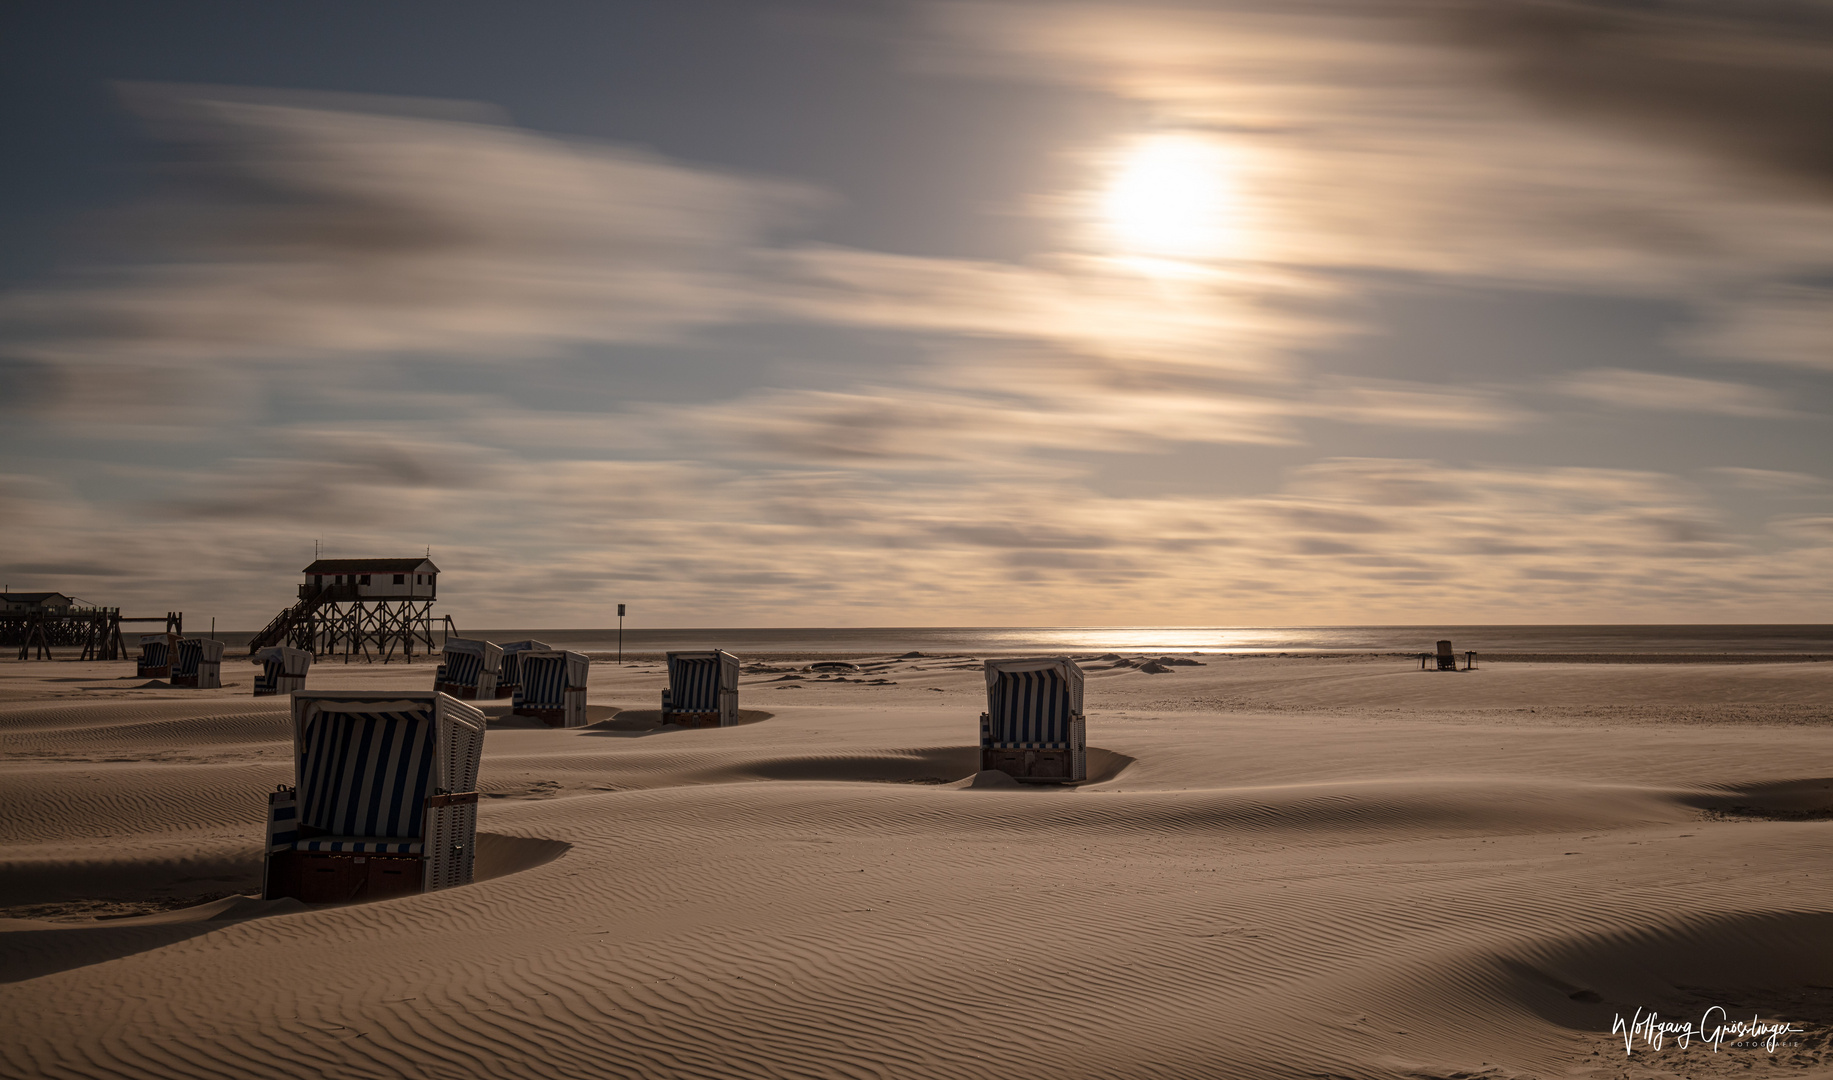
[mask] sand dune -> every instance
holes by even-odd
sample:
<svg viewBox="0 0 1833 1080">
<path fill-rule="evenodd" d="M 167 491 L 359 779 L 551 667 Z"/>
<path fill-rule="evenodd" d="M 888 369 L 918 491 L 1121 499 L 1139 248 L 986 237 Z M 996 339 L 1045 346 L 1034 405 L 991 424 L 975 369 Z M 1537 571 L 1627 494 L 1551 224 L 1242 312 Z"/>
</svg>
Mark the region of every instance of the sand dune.
<svg viewBox="0 0 1833 1080">
<path fill-rule="evenodd" d="M 980 675 L 958 657 L 865 665 L 897 686 L 747 674 L 743 691 L 757 722 L 718 731 L 663 728 L 647 717 L 662 682 L 655 665 L 593 665 L 594 726 L 573 732 L 494 725 L 485 742 L 478 884 L 446 892 L 329 910 L 235 898 L 257 880 L 263 792 L 290 776 L 284 706 L 236 692 L 143 690 L 103 664 L 0 667 L 0 906 L 17 918 L 0 924 L 0 1073 L 8 1076 L 1419 1077 L 1813 1075 L 1833 1072 L 1833 887 L 1824 871 L 1833 827 L 1832 664 L 1675 666 L 1501 665 L 1463 674 L 1418 673 L 1404 660 L 1222 660 L 1155 673 L 1090 665 L 1091 782 L 1061 790 L 974 776 Z M 1809 1027 L 1782 1051 L 1642 1049 L 1626 1059 L 1611 1018 L 1643 1008 L 1691 1018 L 1713 1003 Z M 420 688 L 431 670 L 321 666 L 314 687 Z"/>
</svg>

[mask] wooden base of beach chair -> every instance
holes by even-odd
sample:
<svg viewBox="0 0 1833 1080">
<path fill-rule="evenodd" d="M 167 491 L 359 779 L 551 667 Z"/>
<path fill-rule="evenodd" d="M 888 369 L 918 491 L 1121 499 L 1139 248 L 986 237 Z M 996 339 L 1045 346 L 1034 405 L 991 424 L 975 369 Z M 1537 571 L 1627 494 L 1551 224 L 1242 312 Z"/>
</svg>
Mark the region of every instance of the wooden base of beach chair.
<svg viewBox="0 0 1833 1080">
<path fill-rule="evenodd" d="M 1022 782 L 1076 782 L 1085 778 L 1075 775 L 1075 756 L 1071 750 L 1013 750 L 982 748 L 981 770 L 986 771 L 1000 771 Z"/>
<path fill-rule="evenodd" d="M 333 904 L 375 900 L 423 892 L 424 862 L 419 856 L 389 856 L 339 853 L 277 852 L 269 857 L 266 895 L 268 899 L 292 897 L 309 904 Z"/>
<path fill-rule="evenodd" d="M 477 686 L 463 686 L 443 682 L 435 684 L 434 690 L 460 700 L 476 700 L 478 696 Z"/>
<path fill-rule="evenodd" d="M 496 689 L 494 697 L 499 700 L 513 698 L 519 687 L 514 684 L 499 684 Z"/>
<path fill-rule="evenodd" d="M 691 728 L 715 728 L 721 726 L 720 713 L 716 711 L 702 712 L 685 712 L 663 711 L 661 722 Z"/>
<path fill-rule="evenodd" d="M 136 677 L 142 678 L 165 679 L 170 679 L 170 665 L 163 666 L 141 666 L 137 668 Z"/>
<path fill-rule="evenodd" d="M 170 677 L 170 685 L 177 687 L 181 687 L 196 688 L 199 683 L 199 679 L 197 675 L 180 675 Z"/>
</svg>

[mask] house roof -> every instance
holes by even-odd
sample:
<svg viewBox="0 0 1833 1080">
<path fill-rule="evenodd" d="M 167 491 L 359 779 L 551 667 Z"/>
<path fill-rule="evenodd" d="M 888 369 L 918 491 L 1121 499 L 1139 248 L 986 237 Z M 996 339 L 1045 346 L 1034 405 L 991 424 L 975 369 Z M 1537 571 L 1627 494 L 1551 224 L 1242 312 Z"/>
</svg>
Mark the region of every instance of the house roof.
<svg viewBox="0 0 1833 1080">
<path fill-rule="evenodd" d="M 393 573 L 426 572 L 437 573 L 438 569 L 429 559 L 417 557 L 402 559 L 320 559 L 307 566 L 302 573 L 308 574 Z"/>
<path fill-rule="evenodd" d="M 10 593 L 0 594 L 4 601 L 23 603 L 42 603 L 54 597 L 71 602 L 72 598 L 57 592 Z"/>
</svg>

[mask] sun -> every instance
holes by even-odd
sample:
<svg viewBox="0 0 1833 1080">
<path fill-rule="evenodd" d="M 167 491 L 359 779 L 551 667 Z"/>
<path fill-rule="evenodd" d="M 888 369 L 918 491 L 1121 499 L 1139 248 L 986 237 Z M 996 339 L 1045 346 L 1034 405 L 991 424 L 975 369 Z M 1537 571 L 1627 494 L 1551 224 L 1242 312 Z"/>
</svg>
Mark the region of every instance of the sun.
<svg viewBox="0 0 1833 1080">
<path fill-rule="evenodd" d="M 1105 188 L 1098 195 L 1097 216 L 1106 246 L 1118 255 L 1175 260 L 1205 260 L 1230 255 L 1238 245 L 1239 221 L 1238 170 L 1228 151 L 1214 140 L 1187 134 L 1162 134 L 1142 138 L 1120 153 Z"/>
</svg>

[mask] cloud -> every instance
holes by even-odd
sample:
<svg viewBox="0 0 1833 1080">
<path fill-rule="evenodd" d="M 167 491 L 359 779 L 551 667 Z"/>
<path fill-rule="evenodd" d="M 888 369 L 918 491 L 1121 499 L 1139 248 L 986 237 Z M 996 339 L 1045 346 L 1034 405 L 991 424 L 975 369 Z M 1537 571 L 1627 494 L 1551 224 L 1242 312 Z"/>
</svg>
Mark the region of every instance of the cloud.
<svg viewBox="0 0 1833 1080">
<path fill-rule="evenodd" d="M 1823 544 L 1833 544 L 1833 515 L 1823 514 L 1819 515 L 1790 515 L 1773 519 L 1769 526 L 1772 531 L 1787 538 Z"/>
<path fill-rule="evenodd" d="M 1833 147 L 1824 135 L 1833 128 L 1833 11 L 1811 0 L 1762 4 L 1662 2 L 1632 5 L 1580 0 L 1485 0 L 1426 8 L 1461 40 L 1494 56 L 1505 82 L 1577 122 L 1610 124 L 1634 138 L 1656 137 L 1697 148 L 1702 153 L 1811 187 L 1824 196 L 1833 196 Z"/>
<path fill-rule="evenodd" d="M 610 603 L 635 601 L 656 625 L 780 624 L 786 611 L 811 621 L 945 624 L 984 621 L 989 596 L 1012 623 L 1150 623 L 1406 621 L 1464 615 L 1526 619 L 1663 618 L 1759 611 L 1776 618 L 1805 618 L 1832 599 L 1833 547 L 1820 514 L 1777 519 L 1766 537 L 1740 535 L 1691 484 L 1662 474 L 1627 470 L 1458 466 L 1423 459 L 1337 458 L 1287 471 L 1266 493 L 1228 497 L 1095 491 L 1074 475 L 963 461 L 917 474 L 803 466 L 721 467 L 698 461 L 546 461 L 413 435 L 392 441 L 288 441 L 289 452 L 253 456 L 177 480 L 168 514 L 143 517 L 131 531 L 106 527 L 110 516 L 69 489 L 35 480 L 9 488 L 7 511 L 49 526 L 9 553 L 9 573 L 60 566 L 60 577 L 34 580 L 106 602 L 218 615 L 225 626 L 255 626 L 281 607 L 318 537 L 332 554 L 382 554 L 429 545 L 452 586 L 444 603 L 467 625 L 514 625 L 536 611 L 547 625 L 601 625 Z M 291 491 L 303 512 L 234 513 L 234 501 Z M 1776 576 L 1775 541 L 1791 544 L 1789 575 Z M 331 490 L 297 486 L 319 470 L 339 477 Z M 134 576 L 87 576 L 83 569 L 134 568 Z"/>
<path fill-rule="evenodd" d="M 1695 295 L 1702 282 L 1791 273 L 1833 254 L 1833 220 L 1814 198 L 1753 195 L 1696 153 L 1567 126 L 1496 84 L 1492 57 L 1411 23 L 1325 5 L 1226 12 L 1063 5 L 1041 21 L 1008 4 L 948 8 L 984 50 L 1105 86 L 1160 109 L 1168 125 L 1238 142 L 1252 244 L 1240 252 L 1169 267 L 1075 245 L 1005 264 L 806 245 L 784 234 L 819 198 L 794 186 L 506 128 L 487 115 L 425 102 L 299 100 L 212 90 L 141 89 L 136 100 L 177 155 L 169 186 L 121 215 L 121 256 L 0 302 L 5 345 L 63 387 L 65 412 L 31 412 L 69 436 L 158 419 L 215 443 L 88 469 L 57 462 L 0 484 L 0 508 L 23 537 L 6 555 L 19 574 L 57 567 L 108 602 L 207 605 L 230 625 L 257 626 L 284 603 L 316 537 L 335 555 L 434 549 L 466 625 L 601 622 L 609 603 L 631 600 L 675 623 L 982 623 L 991 597 L 1004 621 L 1170 623 L 1702 617 L 1759 610 L 1775 618 L 1825 609 L 1833 550 L 1806 516 L 1753 535 L 1725 520 L 1694 484 L 1652 473 L 1342 457 L 1286 471 L 1240 468 L 1229 484 L 1129 485 L 1122 467 L 1092 482 L 1083 456 L 1205 445 L 1297 448 L 1318 423 L 1478 433 L 1535 423 L 1501 388 L 1306 374 L 1306 355 L 1357 333 L 1353 267 Z M 902 369 L 846 362 L 818 385 L 726 391 L 710 382 L 671 405 L 632 400 L 595 414 L 558 389 L 545 410 L 515 406 L 499 388 L 551 353 L 588 365 L 600 347 L 690 342 L 701 327 L 784 321 L 908 336 L 920 361 Z M 1622 407 L 1776 416 L 1779 401 L 1750 386 L 1608 369 L 1575 377 L 1565 391 Z M 613 364 L 571 377 L 614 382 Z M 1778 544 L 1796 570 L 1776 576 Z"/>
<path fill-rule="evenodd" d="M 1801 495 L 1818 494 L 1828 490 L 1829 483 L 1826 479 L 1805 473 L 1743 467 L 1716 467 L 1703 470 L 1711 477 L 1729 486 L 1746 491 L 1780 495 Z"/>
<path fill-rule="evenodd" d="M 1774 363 L 1833 372 L 1833 289 L 1778 284 L 1743 299 L 1717 302 L 1708 306 L 1704 326 L 1680 339 L 1679 345 L 1690 352 L 1723 359 Z"/>
<path fill-rule="evenodd" d="M 1238 0 L 1204 6 L 988 2 L 941 4 L 933 9 L 939 38 L 923 60 L 933 68 L 986 78 L 1029 79 L 1094 87 L 1149 106 L 1160 129 L 1182 130 L 1226 146 L 1239 165 L 1242 247 L 1253 260 L 1287 266 L 1379 268 L 1530 284 L 1609 289 L 1625 295 L 1705 294 L 1721 283 L 1812 271 L 1833 262 L 1833 193 L 1819 184 L 1752 183 L 1754 145 L 1774 150 L 1755 163 L 1766 175 L 1819 176 L 1824 106 L 1790 99 L 1825 85 L 1831 36 L 1809 19 L 1697 18 L 1653 4 L 1639 20 L 1603 4 L 1311 0 L 1278 5 Z M 1579 93 L 1561 92 L 1561 58 L 1584 75 Z M 1767 105 L 1772 113 L 1763 125 L 1743 121 Z M 1718 40 L 1713 30 L 1736 23 L 1738 35 Z M 1672 125 L 1645 122 L 1662 109 Z M 1744 79 L 1758 69 L 1774 78 Z"/>
<path fill-rule="evenodd" d="M 351 111 L 348 100 L 248 92 L 138 85 L 127 95 L 175 155 L 161 192 L 114 223 L 132 244 L 119 261 L 57 286 L 13 295 L 0 308 L 16 353 L 47 360 L 146 365 L 412 353 L 489 358 L 547 353 L 572 343 L 664 341 L 683 327 L 734 319 L 749 310 L 745 254 L 773 228 L 809 207 L 812 193 L 789 185 L 684 167 L 635 151 L 546 137 L 464 118 L 426 116 L 426 103 L 366 100 L 367 111 Z"/>
<path fill-rule="evenodd" d="M 1531 413 L 1511 403 L 1499 392 L 1479 389 L 1453 389 L 1397 380 L 1353 379 L 1338 378 L 1323 381 L 1314 402 L 1297 410 L 1312 416 L 1345 422 L 1423 429 L 1471 431 L 1513 430 L 1533 420 Z"/>
<path fill-rule="evenodd" d="M 1791 415 L 1779 395 L 1764 389 L 1747 385 L 1642 371 L 1618 369 L 1597 369 L 1575 374 L 1555 384 L 1562 394 L 1619 408 L 1654 411 L 1708 414 L 1755 418 L 1771 418 Z"/>
</svg>

